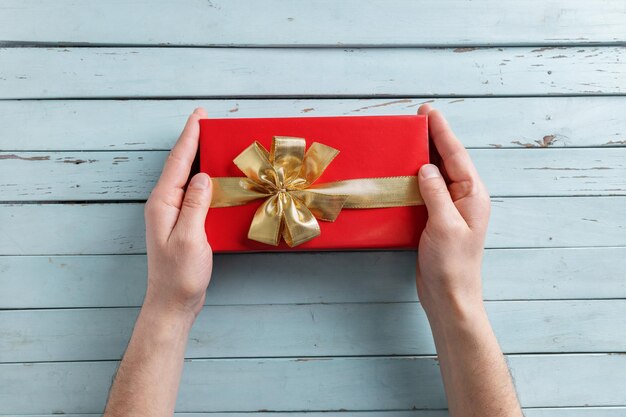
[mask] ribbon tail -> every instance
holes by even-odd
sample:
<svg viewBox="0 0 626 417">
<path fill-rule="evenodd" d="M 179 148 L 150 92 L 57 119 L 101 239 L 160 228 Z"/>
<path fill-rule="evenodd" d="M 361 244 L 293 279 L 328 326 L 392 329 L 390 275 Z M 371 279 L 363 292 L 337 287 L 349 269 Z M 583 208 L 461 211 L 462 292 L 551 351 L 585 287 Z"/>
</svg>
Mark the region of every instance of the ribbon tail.
<svg viewBox="0 0 626 417">
<path fill-rule="evenodd" d="M 248 232 L 248 238 L 266 244 L 277 246 L 280 238 L 283 214 L 283 205 L 277 194 L 268 198 L 259 207 L 255 213 Z"/>
<path fill-rule="evenodd" d="M 297 246 L 314 238 L 321 234 L 319 225 L 314 215 L 303 202 L 296 198 L 294 198 L 288 193 L 281 193 L 279 197 L 282 203 L 283 209 L 283 219 L 284 223 L 282 231 L 283 237 L 288 245 L 291 247 Z"/>
</svg>

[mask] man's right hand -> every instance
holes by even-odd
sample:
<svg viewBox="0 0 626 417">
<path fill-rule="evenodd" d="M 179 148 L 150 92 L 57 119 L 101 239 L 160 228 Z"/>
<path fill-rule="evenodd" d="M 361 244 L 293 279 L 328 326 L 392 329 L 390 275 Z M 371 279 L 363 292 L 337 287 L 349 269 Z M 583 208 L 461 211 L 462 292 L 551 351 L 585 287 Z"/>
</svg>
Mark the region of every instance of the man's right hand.
<svg viewBox="0 0 626 417">
<path fill-rule="evenodd" d="M 442 159 L 444 175 L 433 165 L 424 165 L 418 175 L 420 189 L 428 210 L 429 218 L 419 244 L 418 254 L 417 283 L 418 295 L 428 317 L 433 334 L 451 417 L 489 416 L 494 417 L 523 417 L 507 366 L 490 324 L 482 301 L 481 270 L 484 243 L 490 211 L 489 196 L 466 150 L 456 138 L 441 114 L 424 104 L 418 112 L 428 116 L 430 136 Z"/>
<path fill-rule="evenodd" d="M 426 104 L 420 107 L 419 114 L 427 115 L 430 136 L 443 162 L 444 176 L 435 165 L 423 165 L 418 175 L 420 190 L 428 210 L 429 219 L 420 240 L 418 253 L 417 286 L 420 301 L 430 316 L 438 316 L 438 310 L 444 309 L 446 313 L 453 312 L 461 314 L 482 306 L 481 269 L 484 242 L 490 211 L 489 195 L 476 170 L 467 151 L 451 130 L 441 113 Z"/>
</svg>

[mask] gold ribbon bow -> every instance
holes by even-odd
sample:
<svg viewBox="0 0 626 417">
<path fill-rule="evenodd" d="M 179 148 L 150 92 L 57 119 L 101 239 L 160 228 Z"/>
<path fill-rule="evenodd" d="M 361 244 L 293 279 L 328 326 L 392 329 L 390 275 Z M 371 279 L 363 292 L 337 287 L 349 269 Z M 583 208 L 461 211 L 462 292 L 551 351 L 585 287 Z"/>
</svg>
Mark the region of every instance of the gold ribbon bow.
<svg viewBox="0 0 626 417">
<path fill-rule="evenodd" d="M 317 220 L 334 221 L 342 209 L 375 208 L 409 206 L 423 204 L 418 188 L 417 176 L 405 176 L 353 179 L 318 184 L 314 183 L 340 151 L 315 141 L 305 153 L 306 142 L 303 138 L 275 136 L 269 153 L 260 143 L 256 141 L 237 156 L 233 161 L 246 177 L 213 177 L 213 198 L 211 207 L 226 207 L 242 205 L 257 199 L 266 199 L 256 211 L 249 229 L 248 238 L 271 245 L 278 245 L 281 235 L 291 248 L 321 235 Z"/>
</svg>

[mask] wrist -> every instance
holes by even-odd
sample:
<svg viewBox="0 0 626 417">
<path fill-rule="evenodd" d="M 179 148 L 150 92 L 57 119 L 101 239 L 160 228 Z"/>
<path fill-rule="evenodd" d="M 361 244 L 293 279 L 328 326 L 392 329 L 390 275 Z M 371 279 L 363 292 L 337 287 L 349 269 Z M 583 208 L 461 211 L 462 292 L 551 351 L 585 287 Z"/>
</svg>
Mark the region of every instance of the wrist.
<svg viewBox="0 0 626 417">
<path fill-rule="evenodd" d="M 427 310 L 427 316 L 435 342 L 438 354 L 445 354 L 445 352 L 453 351 L 460 346 L 466 346 L 473 341 L 482 339 L 484 335 L 490 332 L 491 326 L 489 321 L 483 303 L 479 305 L 462 305 L 457 308 L 447 310 L 439 309 L 436 311 L 432 310 Z"/>
<path fill-rule="evenodd" d="M 147 309 L 159 315 L 163 315 L 183 321 L 189 321 L 193 322 L 202 309 L 206 294 L 205 290 L 200 294 L 187 292 L 181 293 L 180 289 L 167 287 L 165 288 L 161 285 L 154 285 L 149 278 L 142 309 Z"/>
<path fill-rule="evenodd" d="M 432 325 L 462 325 L 486 318 L 486 313 L 482 296 L 481 291 L 450 291 L 446 289 L 439 288 L 434 291 L 430 291 L 427 289 L 422 289 L 420 296 L 421 303 Z"/>
<path fill-rule="evenodd" d="M 146 296 L 140 312 L 139 319 L 150 323 L 150 325 L 166 332 L 181 333 L 188 332 L 195 321 L 197 314 L 192 310 L 181 306 L 177 306 L 172 303 L 163 303 Z"/>
<path fill-rule="evenodd" d="M 482 300 L 472 301 L 472 302 L 456 300 L 449 300 L 445 303 L 438 304 L 434 306 L 424 307 L 428 319 L 432 327 L 452 329 L 469 329 L 473 327 L 477 324 L 481 324 L 488 320 L 486 311 Z"/>
<path fill-rule="evenodd" d="M 482 301 L 479 303 L 470 304 L 466 303 L 449 309 L 434 309 L 426 310 L 427 315 L 434 339 L 437 353 L 439 355 L 448 356 L 468 348 L 473 349 L 494 337 L 490 322 Z"/>
</svg>

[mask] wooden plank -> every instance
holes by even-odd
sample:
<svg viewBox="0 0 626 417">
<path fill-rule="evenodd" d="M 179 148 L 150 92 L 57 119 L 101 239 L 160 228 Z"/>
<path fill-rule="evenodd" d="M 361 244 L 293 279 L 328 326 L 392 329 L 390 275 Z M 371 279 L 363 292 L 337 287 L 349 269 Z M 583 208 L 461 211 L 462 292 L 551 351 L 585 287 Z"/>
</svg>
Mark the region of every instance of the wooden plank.
<svg viewBox="0 0 626 417">
<path fill-rule="evenodd" d="M 348 412 L 344 411 L 334 412 L 266 412 L 255 412 L 246 413 L 230 412 L 222 413 L 218 412 L 200 413 L 173 413 L 177 417 L 372 417 L 372 411 L 356 412 Z M 414 411 L 377 411 L 376 414 L 385 417 L 449 417 L 447 410 L 416 410 Z M 99 417 L 103 414 L 63 414 L 68 417 Z M 32 415 L 32 414 L 27 417 L 49 417 L 58 416 L 58 414 L 42 414 Z M 553 410 L 561 410 L 557 408 L 543 409 L 543 411 L 549 413 Z M 25 417 L 22 415 L 3 415 L 3 417 Z M 597 407 L 591 407 L 590 410 L 603 410 Z M 534 414 L 527 414 L 525 416 L 534 416 Z M 605 414 L 600 414 L 600 417 L 605 417 Z M 553 414 L 545 414 L 551 417 Z M 562 414 L 554 414 L 560 416 Z"/>
<path fill-rule="evenodd" d="M 526 152 L 522 150 L 470 150 L 471 156 L 492 197 L 505 196 L 539 196 L 600 195 L 622 195 L 626 189 L 626 148 L 621 149 L 554 149 L 544 152 L 537 150 Z"/>
<path fill-rule="evenodd" d="M 120 254 L 145 253 L 145 241 L 142 203 L 118 203 L 114 204 L 8 204 L 0 205 L 0 218 L 7 219 L 0 223 L 0 255 Z M 492 200 L 492 212 L 486 247 L 491 248 L 566 247 L 599 246 L 626 246 L 626 197 L 579 197 L 573 198 L 547 197 L 543 198 L 505 198 Z"/>
<path fill-rule="evenodd" d="M 524 415 L 527 417 L 623 417 L 626 413 L 626 407 L 566 407 L 562 408 L 530 408 L 524 409 Z"/>
<path fill-rule="evenodd" d="M 367 356 L 432 355 L 436 353 L 426 316 L 418 303 L 340 304 L 220 306 L 205 307 L 191 331 L 186 358 L 217 358 Z M 591 301 L 487 301 L 487 311 L 503 351 L 507 353 L 545 353 L 626 351 L 626 333 L 614 331 L 626 327 L 626 300 L 595 300 Z M 134 308 L 109 308 L 105 309 L 73 309 L 6 311 L 0 312 L 0 362 L 34 362 L 120 359 L 128 343 L 138 311 Z"/>
<path fill-rule="evenodd" d="M 2 197 L 3 201 L 47 200 L 51 201 L 120 200 L 146 200 L 159 177 L 168 152 L 164 151 L 149 151 L 147 152 L 85 152 L 49 153 L 0 153 L 0 186 L 3 190 Z"/>
<path fill-rule="evenodd" d="M 214 258 L 214 270 L 206 305 L 231 305 L 303 303 L 380 302 L 417 302 L 415 287 L 415 254 L 408 252 L 321 252 L 315 253 L 217 254 Z M 0 309 L 86 307 L 140 307 L 144 295 L 147 272 L 145 255 L 104 255 L 100 256 L 1 256 L 0 264 Z M 616 248 L 495 249 L 486 249 L 483 265 L 483 292 L 485 300 L 582 299 L 626 298 L 626 283 L 622 271 L 626 270 L 626 247 Z M 304 264 L 308 266 L 306 274 L 292 274 Z M 590 286 L 590 279 L 603 284 Z"/>
<path fill-rule="evenodd" d="M 416 96 L 621 94 L 624 90 L 626 75 L 624 69 L 625 47 L 581 47 L 538 48 L 479 48 L 461 52 L 450 49 L 374 48 L 370 49 L 286 48 L 10 48 L 0 49 L 0 99 L 50 98 L 191 97 L 307 96 L 312 97 L 347 96 Z"/>
<path fill-rule="evenodd" d="M 136 1 L 84 1 L 62 0 L 53 4 L 40 0 L 5 0 L 0 18 L 0 41 L 25 42 L 137 45 L 289 45 L 310 46 L 375 45 L 405 45 L 544 44 L 618 42 L 626 38 L 623 2 L 603 0 L 591 3 L 583 1 L 522 1 L 504 4 L 495 0 L 475 2 L 461 0 L 442 2 L 432 0 L 417 3 L 399 0 L 360 2 L 354 0 L 335 2 L 326 0 L 289 2 L 270 0 L 259 2 L 247 0 L 186 1 L 182 4 L 172 0 L 152 1 L 148 4 Z M 167 21 L 185 24 L 163 24 Z"/>
<path fill-rule="evenodd" d="M 626 407 L 566 407 L 554 408 L 523 408 L 525 417 L 622 417 L 626 411 Z M 375 413 L 371 411 L 357 412 L 352 412 L 341 411 L 337 412 L 269 412 L 233 413 L 229 412 L 225 413 L 175 413 L 175 417 L 370 417 Z M 449 417 L 447 410 L 413 410 L 411 411 L 375 411 L 377 416 L 386 417 Z M 69 417 L 96 417 L 102 414 L 65 414 Z M 29 417 L 52 417 L 57 415 L 51 414 L 40 414 L 36 415 L 29 415 Z M 4 417 L 24 417 L 20 415 L 7 415 Z"/>
<path fill-rule="evenodd" d="M 177 408 L 178 412 L 219 411 L 263 411 L 382 410 L 443 409 L 446 404 L 436 359 L 432 357 L 377 357 L 373 358 L 329 358 L 190 360 L 186 362 Z M 626 383 L 626 373 L 614 371 L 626 367 L 626 355 L 584 354 L 580 355 L 512 355 L 508 359 L 523 407 L 593 406 L 623 406 L 626 402 L 623 387 Z M 71 413 L 97 413 L 102 411 L 117 362 L 97 362 L 36 363 L 32 364 L 5 364 L 0 366 L 0 414 Z M 543 368 L 550 372 L 537 372 Z"/>
<path fill-rule="evenodd" d="M 622 417 L 626 411 L 626 407 L 566 407 L 554 408 L 526 408 L 523 410 L 526 417 Z M 357 412 L 351 412 L 342 411 L 338 412 L 277 412 L 225 413 L 175 413 L 175 417 L 370 417 L 375 413 L 371 411 Z M 411 411 L 375 411 L 377 416 L 386 417 L 449 417 L 447 410 L 413 410 Z M 95 417 L 100 416 L 100 414 L 65 414 L 69 417 Z M 56 416 L 53 414 L 40 414 L 36 415 L 29 415 L 29 417 L 51 417 Z M 7 415 L 4 417 L 24 417 L 20 415 Z"/>
<path fill-rule="evenodd" d="M 162 170 L 168 151 L 133 151 L 128 152 L 36 152 L 0 153 L 0 187 L 3 191 L 0 201 L 56 201 L 143 200 L 147 199 Z M 604 149 L 557 149 L 530 152 L 519 149 L 493 150 L 479 149 L 469 151 L 492 197 L 529 196 L 563 196 L 626 195 L 626 148 Z"/>
<path fill-rule="evenodd" d="M 594 97 L 528 97 L 506 98 L 429 99 L 421 98 L 379 99 L 295 99 L 235 100 L 92 100 L 0 101 L 0 151 L 107 150 L 170 150 L 192 109 L 203 105 L 211 117 L 297 117 L 316 116 L 414 114 L 421 103 L 428 102 L 445 113 L 458 136 L 468 148 L 569 147 L 602 146 L 626 146 L 626 119 L 620 116 L 626 113 L 626 101 L 619 97 L 598 96 Z"/>
</svg>

